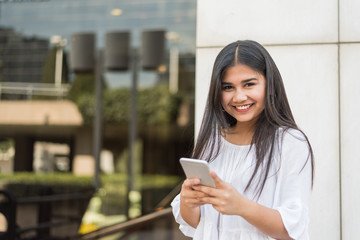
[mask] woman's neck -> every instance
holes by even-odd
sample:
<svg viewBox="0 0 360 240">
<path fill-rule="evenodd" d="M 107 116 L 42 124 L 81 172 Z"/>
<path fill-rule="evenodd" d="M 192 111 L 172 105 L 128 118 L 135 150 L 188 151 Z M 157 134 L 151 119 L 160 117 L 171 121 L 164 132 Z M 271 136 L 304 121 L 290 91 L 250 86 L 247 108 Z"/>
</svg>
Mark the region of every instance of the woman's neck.
<svg viewBox="0 0 360 240">
<path fill-rule="evenodd" d="M 239 145 L 250 145 L 255 131 L 255 127 L 256 126 L 252 125 L 237 124 L 229 128 L 230 131 L 223 134 L 223 137 L 228 141 L 234 144 Z"/>
</svg>

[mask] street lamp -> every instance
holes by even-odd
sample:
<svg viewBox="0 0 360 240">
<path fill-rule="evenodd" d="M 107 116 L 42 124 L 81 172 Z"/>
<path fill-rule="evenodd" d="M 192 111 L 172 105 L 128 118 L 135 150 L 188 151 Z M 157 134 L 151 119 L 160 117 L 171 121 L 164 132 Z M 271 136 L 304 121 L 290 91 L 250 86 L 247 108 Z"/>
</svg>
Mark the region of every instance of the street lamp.
<svg viewBox="0 0 360 240">
<path fill-rule="evenodd" d="M 95 163 L 94 166 L 94 184 L 95 188 L 99 188 L 100 186 L 99 174 L 100 170 L 100 155 L 102 147 L 102 87 L 102 78 L 103 68 L 102 63 L 103 61 L 101 52 L 95 53 L 95 33 L 78 33 L 71 36 L 71 43 L 70 62 L 71 68 L 75 73 L 94 72 L 95 70 L 95 110 L 93 130 L 93 154 Z"/>
<path fill-rule="evenodd" d="M 149 30 L 142 32 L 142 43 L 140 55 L 136 48 L 130 51 L 130 32 L 110 32 L 106 34 L 106 43 L 104 56 L 100 54 L 96 57 L 95 54 L 95 33 L 81 33 L 72 35 L 72 47 L 70 57 L 71 68 L 76 72 L 83 72 L 94 71 L 94 66 L 96 62 L 95 94 L 96 100 L 94 126 L 94 157 L 95 163 L 94 184 L 96 188 L 100 187 L 99 175 L 100 161 L 100 153 L 102 146 L 102 81 L 101 77 L 103 72 L 103 61 L 102 57 L 104 57 L 105 67 L 106 69 L 114 71 L 123 71 L 128 70 L 131 61 L 132 76 L 131 99 L 129 122 L 129 147 L 128 170 L 129 177 L 128 186 L 129 193 L 133 189 L 134 177 L 134 158 L 135 144 L 137 132 L 137 93 L 138 71 L 138 63 L 141 62 L 141 67 L 145 70 L 156 70 L 162 64 L 165 50 L 165 30 Z"/>
<path fill-rule="evenodd" d="M 54 76 L 55 82 L 54 80 L 56 88 L 57 87 L 61 87 L 62 76 L 63 64 L 63 49 L 66 45 L 67 44 L 67 40 L 58 35 L 55 35 L 50 38 L 50 42 L 55 45 L 56 49 L 55 68 L 55 78 Z"/>
<path fill-rule="evenodd" d="M 165 50 L 165 31 L 163 30 L 142 31 L 141 48 L 139 52 L 136 48 L 130 50 L 130 34 L 127 32 L 112 32 L 107 34 L 106 37 L 105 64 L 107 69 L 118 71 L 128 70 L 128 63 L 131 62 L 132 79 L 130 101 L 129 130 L 128 140 L 129 144 L 129 154 L 127 166 L 128 166 L 128 197 L 127 201 L 129 201 L 130 195 L 133 191 L 135 178 L 134 179 L 135 148 L 135 144 L 137 136 L 137 92 L 138 78 L 139 62 L 144 70 L 155 70 L 162 64 Z"/>
</svg>

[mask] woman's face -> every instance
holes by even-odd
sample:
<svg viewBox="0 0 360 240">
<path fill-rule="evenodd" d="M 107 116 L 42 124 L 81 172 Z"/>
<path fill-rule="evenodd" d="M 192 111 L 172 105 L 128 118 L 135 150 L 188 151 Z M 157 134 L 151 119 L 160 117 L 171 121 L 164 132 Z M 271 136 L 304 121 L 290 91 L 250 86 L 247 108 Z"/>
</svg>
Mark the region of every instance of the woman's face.
<svg viewBox="0 0 360 240">
<path fill-rule="evenodd" d="M 237 125 L 246 124 L 255 124 L 257 120 L 264 108 L 265 91 L 266 81 L 264 76 L 245 65 L 239 64 L 227 69 L 223 77 L 221 87 L 222 85 L 222 105 L 225 111 L 237 120 Z"/>
</svg>

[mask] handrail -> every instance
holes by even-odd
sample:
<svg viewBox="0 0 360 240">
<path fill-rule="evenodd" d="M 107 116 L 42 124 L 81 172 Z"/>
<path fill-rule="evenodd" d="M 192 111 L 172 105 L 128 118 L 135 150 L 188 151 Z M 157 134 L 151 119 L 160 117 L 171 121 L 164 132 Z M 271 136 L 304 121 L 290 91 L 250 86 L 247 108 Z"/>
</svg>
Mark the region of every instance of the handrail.
<svg viewBox="0 0 360 240">
<path fill-rule="evenodd" d="M 0 95 L 4 93 L 11 94 L 23 94 L 31 96 L 33 95 L 54 96 L 62 97 L 66 95 L 70 89 L 70 85 L 66 84 L 56 85 L 52 83 L 36 83 L 16 82 L 0 82 Z"/>
<path fill-rule="evenodd" d="M 143 216 L 120 223 L 105 227 L 86 234 L 74 236 L 67 239 L 72 240 L 80 240 L 97 239 L 117 233 L 123 232 L 125 236 L 132 233 L 137 230 L 146 226 L 153 223 L 157 220 L 168 217 L 172 216 L 172 211 L 171 207 L 167 207 L 171 198 L 172 200 L 179 191 L 182 184 L 178 184 L 157 206 L 157 211 Z M 19 204 L 30 204 L 46 202 L 53 202 L 66 200 L 71 199 L 78 199 L 85 198 L 84 194 L 76 194 L 64 194 L 50 195 L 38 197 L 31 197 L 14 200 Z M 45 229 L 50 227 L 54 227 L 65 224 L 71 221 L 66 221 L 46 222 L 40 223 L 36 226 L 32 226 L 25 228 L 17 229 L 17 234 L 21 234 L 32 230 Z"/>
<path fill-rule="evenodd" d="M 170 207 L 156 212 L 145 215 L 141 217 L 117 224 L 102 228 L 93 232 L 92 232 L 71 238 L 69 239 L 72 240 L 82 240 L 95 239 L 106 236 L 116 233 L 124 231 L 128 231 L 132 229 L 144 226 L 156 220 L 170 216 L 171 216 L 172 212 L 172 210 Z"/>
<path fill-rule="evenodd" d="M 180 182 L 175 188 L 174 187 L 170 193 L 169 193 L 157 204 L 156 209 L 161 209 L 166 207 L 170 205 L 170 204 L 177 194 L 179 194 L 180 191 L 182 186 L 182 182 Z"/>
<path fill-rule="evenodd" d="M 78 240 L 97 239 L 101 237 L 107 236 L 119 232 L 125 232 L 125 234 L 131 233 L 131 230 L 144 226 L 158 219 L 166 217 L 171 216 L 172 212 L 171 207 L 167 207 L 177 194 L 180 192 L 182 183 L 180 183 L 168 194 L 158 203 L 156 207 L 157 211 L 140 217 L 135 219 L 120 223 L 105 227 L 102 228 L 95 231 L 71 238 L 69 240 Z"/>
</svg>

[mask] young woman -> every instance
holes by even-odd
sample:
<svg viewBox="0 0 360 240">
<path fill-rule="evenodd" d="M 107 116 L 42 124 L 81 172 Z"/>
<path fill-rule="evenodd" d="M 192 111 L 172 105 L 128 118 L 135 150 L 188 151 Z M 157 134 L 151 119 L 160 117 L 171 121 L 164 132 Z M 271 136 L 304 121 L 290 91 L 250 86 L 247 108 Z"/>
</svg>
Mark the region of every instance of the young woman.
<svg viewBox="0 0 360 240">
<path fill-rule="evenodd" d="M 308 208 L 313 179 L 313 155 L 311 146 L 306 136 L 296 125 L 287 99 L 281 76 L 273 60 L 264 47 L 253 41 L 237 41 L 226 46 L 219 54 L 215 60 L 205 112 L 200 131 L 191 157 L 208 160 L 211 171 L 210 173 L 216 184 L 216 188 L 198 185 L 201 180 L 194 178 L 183 181 L 181 192 L 172 202 L 174 216 L 184 234 L 195 239 L 213 240 L 218 239 L 226 240 L 290 239 L 308 240 Z"/>
</svg>

